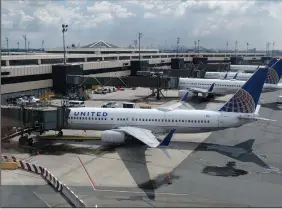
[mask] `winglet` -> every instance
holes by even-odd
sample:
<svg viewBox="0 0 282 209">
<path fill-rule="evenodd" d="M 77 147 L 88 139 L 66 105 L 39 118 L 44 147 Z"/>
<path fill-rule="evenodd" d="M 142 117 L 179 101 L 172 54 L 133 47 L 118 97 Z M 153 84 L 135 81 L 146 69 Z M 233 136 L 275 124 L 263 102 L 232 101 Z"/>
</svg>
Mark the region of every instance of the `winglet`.
<svg viewBox="0 0 282 209">
<path fill-rule="evenodd" d="M 181 99 L 180 101 L 181 103 L 185 103 L 188 97 L 189 92 L 187 91 Z"/>
<path fill-rule="evenodd" d="M 234 75 L 233 79 L 236 79 L 238 74 L 238 72 Z"/>
<path fill-rule="evenodd" d="M 213 90 L 215 83 L 213 83 L 209 89 L 208 91 L 210 94 Z"/>
<path fill-rule="evenodd" d="M 229 73 L 226 73 L 223 79 L 226 79 L 228 74 Z"/>
<path fill-rule="evenodd" d="M 159 146 L 168 146 L 171 140 L 176 129 L 172 129 L 160 144 Z"/>
</svg>

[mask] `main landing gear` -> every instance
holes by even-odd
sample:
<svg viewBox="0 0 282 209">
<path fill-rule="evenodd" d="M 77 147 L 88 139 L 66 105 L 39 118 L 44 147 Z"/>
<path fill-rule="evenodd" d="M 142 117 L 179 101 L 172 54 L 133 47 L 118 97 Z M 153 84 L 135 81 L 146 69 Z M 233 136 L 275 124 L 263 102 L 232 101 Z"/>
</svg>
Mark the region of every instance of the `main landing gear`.
<svg viewBox="0 0 282 209">
<path fill-rule="evenodd" d="M 32 137 L 31 137 L 27 134 L 22 136 L 19 138 L 19 145 L 23 145 L 28 144 L 28 146 L 32 146 L 34 141 Z"/>
<path fill-rule="evenodd" d="M 63 133 L 61 129 L 60 131 L 59 131 L 57 136 L 60 137 L 64 136 L 63 135 Z"/>
</svg>

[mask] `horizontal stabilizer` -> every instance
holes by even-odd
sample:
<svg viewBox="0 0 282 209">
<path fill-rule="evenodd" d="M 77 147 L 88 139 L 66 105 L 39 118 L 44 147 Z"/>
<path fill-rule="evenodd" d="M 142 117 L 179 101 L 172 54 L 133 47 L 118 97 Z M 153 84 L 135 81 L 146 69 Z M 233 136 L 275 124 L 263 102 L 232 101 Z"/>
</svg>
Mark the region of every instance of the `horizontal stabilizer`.
<svg viewBox="0 0 282 209">
<path fill-rule="evenodd" d="M 254 120 L 269 121 L 274 122 L 278 120 L 274 120 L 260 117 L 252 116 L 246 116 L 242 115 L 237 117 L 240 119 L 245 119 Z"/>
<path fill-rule="evenodd" d="M 258 117 L 254 117 L 256 118 L 256 120 L 267 121 L 274 122 L 278 120 L 274 120 L 266 118 Z"/>
<path fill-rule="evenodd" d="M 255 110 L 255 114 L 258 115 L 261 105 L 257 105 L 256 109 Z"/>
</svg>

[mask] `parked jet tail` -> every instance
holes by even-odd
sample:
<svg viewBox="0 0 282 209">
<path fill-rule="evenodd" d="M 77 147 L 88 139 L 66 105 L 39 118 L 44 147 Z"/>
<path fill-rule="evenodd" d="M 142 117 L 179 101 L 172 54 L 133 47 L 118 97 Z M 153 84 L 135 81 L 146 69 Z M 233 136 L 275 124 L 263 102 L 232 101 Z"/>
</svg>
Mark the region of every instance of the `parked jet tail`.
<svg viewBox="0 0 282 209">
<path fill-rule="evenodd" d="M 256 109 L 259 100 L 268 71 L 268 68 L 259 68 L 250 78 L 233 96 L 230 100 L 225 103 L 219 110 L 220 111 L 225 112 L 246 113 L 254 113 Z"/>
<path fill-rule="evenodd" d="M 281 78 L 282 74 L 282 60 L 280 59 L 276 60 L 278 59 L 273 59 L 271 60 L 275 60 L 277 61 L 272 64 L 273 65 L 268 65 L 269 69 L 265 82 L 265 83 L 274 84 L 278 84 Z"/>
<path fill-rule="evenodd" d="M 265 65 L 268 67 L 271 67 L 273 65 L 277 62 L 277 58 L 272 58 L 269 63 L 270 64 Z"/>
</svg>

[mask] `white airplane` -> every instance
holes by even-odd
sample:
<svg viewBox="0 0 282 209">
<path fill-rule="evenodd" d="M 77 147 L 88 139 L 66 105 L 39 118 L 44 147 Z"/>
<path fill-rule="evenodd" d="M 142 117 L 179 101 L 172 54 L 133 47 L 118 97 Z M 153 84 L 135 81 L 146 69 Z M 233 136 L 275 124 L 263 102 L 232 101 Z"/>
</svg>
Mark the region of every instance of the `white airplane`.
<svg viewBox="0 0 282 209">
<path fill-rule="evenodd" d="M 200 92 L 204 98 L 208 98 L 213 96 L 220 95 L 233 94 L 247 82 L 245 81 L 232 80 L 212 79 L 179 78 L 179 97 L 183 96 L 188 90 L 190 96 L 197 96 Z M 282 89 L 282 85 L 278 83 L 281 78 L 282 74 L 282 59 L 280 59 L 270 67 L 267 76 L 266 81 L 263 87 L 263 92 L 271 92 L 276 91 Z"/>
<path fill-rule="evenodd" d="M 221 79 L 238 80 L 242 80 L 246 81 L 247 80 L 251 77 L 253 73 L 235 72 L 206 72 L 204 78 L 207 79 Z M 277 60 L 278 59 L 273 58 L 266 67 L 271 67 Z M 256 65 L 256 69 L 258 68 Z M 262 67 L 261 65 L 260 67 Z M 266 82 L 267 84 L 267 81 Z"/>
<path fill-rule="evenodd" d="M 250 79 L 238 90 L 234 96 L 217 111 L 205 110 L 198 110 L 176 109 L 184 103 L 188 96 L 188 91 L 179 103 L 171 106 L 153 109 L 138 109 L 110 108 L 110 109 L 90 107 L 78 108 L 69 108 L 69 112 L 67 122 L 67 129 L 90 130 L 101 130 L 101 141 L 112 144 L 121 144 L 133 138 L 137 139 L 152 148 L 161 145 L 167 145 L 174 133 L 196 133 L 207 132 L 232 128 L 239 127 L 245 124 L 260 120 L 268 120 L 270 119 L 259 118 L 258 114 L 260 106 L 258 103 L 266 77 L 268 70 L 267 68 L 257 70 Z M 160 142 L 155 135 L 169 133 L 163 142 Z"/>
<path fill-rule="evenodd" d="M 255 65 L 230 65 L 230 71 L 243 71 L 254 72 L 259 68 L 264 68 L 267 66 Z"/>
</svg>

